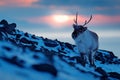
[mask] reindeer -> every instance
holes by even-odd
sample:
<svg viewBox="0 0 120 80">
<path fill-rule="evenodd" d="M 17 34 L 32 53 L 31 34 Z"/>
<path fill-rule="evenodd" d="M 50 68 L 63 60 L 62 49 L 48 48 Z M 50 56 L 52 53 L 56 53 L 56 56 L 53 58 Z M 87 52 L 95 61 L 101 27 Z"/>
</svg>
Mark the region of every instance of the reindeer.
<svg viewBox="0 0 120 80">
<path fill-rule="evenodd" d="M 89 20 L 87 21 L 86 19 L 85 22 L 83 25 L 78 25 L 77 19 L 78 15 L 78 13 L 76 13 L 76 20 L 75 18 L 73 26 L 74 30 L 72 34 L 72 38 L 73 38 L 75 42 L 79 52 L 81 56 L 82 62 L 83 60 L 82 65 L 85 66 L 87 62 L 88 63 L 91 64 L 89 65 L 95 67 L 94 58 L 94 56 L 96 52 L 98 49 L 99 44 L 98 41 L 98 35 L 95 33 L 87 29 L 88 28 L 84 26 L 89 23 L 91 21 L 92 17 L 92 14 Z"/>
</svg>

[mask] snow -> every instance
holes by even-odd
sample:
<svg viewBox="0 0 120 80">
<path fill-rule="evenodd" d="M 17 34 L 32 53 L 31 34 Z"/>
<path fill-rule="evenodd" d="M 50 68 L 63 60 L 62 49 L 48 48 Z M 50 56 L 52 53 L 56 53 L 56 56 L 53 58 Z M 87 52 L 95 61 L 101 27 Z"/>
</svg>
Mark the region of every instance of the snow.
<svg viewBox="0 0 120 80">
<path fill-rule="evenodd" d="M 39 79 L 44 80 L 54 80 L 54 77 L 51 75 L 47 73 L 39 72 L 37 72 L 31 69 L 21 68 L 17 67 L 13 65 L 11 65 L 1 60 L 0 61 L 0 65 L 1 63 L 0 68 L 0 80 L 41 80 Z"/>
<path fill-rule="evenodd" d="M 73 67 L 62 61 L 56 56 L 54 58 L 56 62 L 54 63 L 58 70 L 59 70 L 59 74 L 58 75 L 62 77 L 60 77 L 61 79 L 59 80 L 81 80 L 79 79 L 84 80 L 90 80 L 88 79 L 95 80 L 99 80 L 99 79 L 94 77 L 93 75 L 85 73 L 85 74 L 81 72 L 80 72 L 76 69 Z M 87 77 L 86 78 L 86 76 L 87 76 Z"/>
<path fill-rule="evenodd" d="M 98 50 L 98 52 L 100 52 L 104 54 L 109 55 L 109 53 L 101 50 Z"/>
<path fill-rule="evenodd" d="M 35 39 L 31 37 L 34 35 L 28 34 L 26 37 L 24 32 L 17 30 L 16 29 L 12 36 L 12 34 L 7 34 L 3 32 L 1 32 L 3 36 L 3 37 L 13 39 L 11 40 L 16 40 L 16 36 L 17 34 L 21 35 L 20 40 L 16 41 L 17 45 L 31 46 L 32 44 L 30 44 L 20 42 L 20 41 L 22 38 L 26 38 L 27 40 L 32 41 L 37 43 L 39 44 L 33 44 L 33 45 L 37 48 L 34 49 L 39 51 L 42 47 L 50 51 L 54 50 L 54 54 L 52 57 L 53 61 L 48 58 L 52 56 L 45 55 L 42 51 L 40 52 L 31 51 L 30 49 L 26 48 L 24 49 L 20 47 L 14 45 L 8 41 L 0 41 L 0 80 L 100 80 L 100 76 L 102 76 L 103 75 L 95 71 L 95 68 L 89 66 L 89 64 L 88 64 L 84 67 L 79 63 L 78 63 L 76 59 L 73 59 L 73 57 L 78 57 L 78 59 L 80 55 L 77 47 L 74 47 L 73 50 L 67 47 L 66 44 L 61 42 L 61 43 L 63 46 L 60 45 L 59 41 L 53 40 L 51 40 L 57 44 L 59 44 L 55 47 L 49 47 L 44 44 L 44 38 L 35 36 Z M 52 65 L 56 70 L 57 68 L 57 76 L 53 76 L 51 73 L 47 72 L 43 72 L 33 69 L 32 65 L 34 65 L 35 64 L 48 64 Z M 109 72 L 115 72 L 120 73 L 120 64 L 102 64 L 98 61 L 95 62 L 95 63 L 97 67 L 101 67 L 104 71 Z M 22 64 L 23 67 L 18 66 L 17 64 L 11 63 L 8 61 L 6 61 L 2 58 L 12 59 L 13 57 L 17 57 L 16 63 L 17 62 L 18 62 L 21 64 Z M 109 55 L 109 52 L 100 50 L 97 51 L 102 53 L 100 54 Z M 21 60 L 25 61 L 23 63 L 20 63 L 20 61 Z M 111 80 L 113 80 L 113 78 L 108 78 Z M 63 57 L 59 57 L 60 54 Z M 79 48 L 82 50 L 83 50 L 83 48 Z M 37 56 L 37 58 L 33 57 L 36 56 Z M 69 64 L 72 63 L 73 63 L 73 65 Z M 61 52 L 58 51 L 61 50 Z M 2 26 L 1 24 L 0 27 Z M 96 75 L 97 77 L 94 76 Z M 48 52 L 47 54 L 49 54 Z M 89 45 L 89 42 L 88 43 Z"/>
<path fill-rule="evenodd" d="M 120 64 L 101 64 L 98 60 L 96 63 L 97 67 L 101 67 L 107 72 L 116 72 L 120 74 Z"/>
<path fill-rule="evenodd" d="M 4 25 L 2 24 L 0 24 L 0 27 L 4 27 Z"/>
<path fill-rule="evenodd" d="M 66 63 L 62 61 L 56 56 L 54 58 L 55 63 L 54 61 L 54 63 L 59 72 L 57 77 L 54 77 L 48 73 L 43 72 L 39 72 L 35 71 L 31 68 L 30 69 L 30 65 L 37 63 L 37 59 L 36 62 L 31 56 L 34 54 L 28 50 L 26 53 L 22 53 L 22 55 L 20 54 L 21 52 L 16 50 L 18 49 L 14 47 L 16 46 L 14 46 L 10 44 L 8 44 L 9 47 L 12 47 L 14 50 L 11 51 L 11 53 L 5 52 L 4 51 L 1 53 L 7 55 L 5 56 L 9 58 L 13 56 L 14 53 L 14 57 L 16 55 L 20 58 L 18 59 L 22 59 L 26 61 L 27 63 L 28 64 L 29 64 L 29 68 L 28 65 L 24 65 L 26 68 L 21 68 L 14 65 L 11 65 L 11 64 L 0 59 L 0 80 L 40 80 L 38 79 L 45 80 L 77 80 L 81 79 L 84 80 L 88 80 L 90 78 L 93 80 L 99 80 L 95 78 L 94 79 L 93 75 L 89 74 L 80 73 L 78 70 L 73 67 L 70 66 Z M 0 51 L 4 50 L 1 47 L 1 46 L 6 45 L 7 45 L 7 43 L 0 43 Z M 44 60 L 44 56 L 40 54 L 40 55 Z M 39 59 L 38 62 L 43 60 Z M 85 75 L 89 76 L 89 78 L 84 76 L 87 76 Z M 8 55 L 10 56 L 7 56 Z"/>
<path fill-rule="evenodd" d="M 88 80 L 89 78 L 93 80 L 99 80 L 93 76 L 93 75 L 85 73 L 80 72 L 75 68 L 69 65 L 65 62 L 60 59 L 59 57 L 55 56 L 54 57 L 54 64 L 58 71 L 58 75 L 57 77 L 53 77 L 51 74 L 44 72 L 38 72 L 32 69 L 31 66 L 32 64 L 41 63 L 39 62 L 43 63 L 47 63 L 44 61 L 48 61 L 44 59 L 46 59 L 46 58 L 42 53 L 38 53 L 40 57 L 40 58 L 41 59 L 37 60 L 32 57 L 35 53 L 28 50 L 25 51 L 27 52 L 22 52 L 21 49 L 18 48 L 9 43 L 9 44 L 5 42 L 0 42 L 0 53 L 3 53 L 0 56 L 1 57 L 4 55 L 4 57 L 11 58 L 13 56 L 17 56 L 19 60 L 20 59 L 23 60 L 27 63 L 23 64 L 25 68 L 21 68 L 17 66 L 4 61 L 1 59 L 0 60 L 0 80 L 40 80 L 38 79 L 45 80 L 77 80 L 81 79 L 84 80 Z M 2 46 L 6 46 L 11 48 L 13 49 L 9 52 L 10 51 L 5 51 L 2 47 Z M 87 75 L 89 77 L 84 77 Z"/>
</svg>

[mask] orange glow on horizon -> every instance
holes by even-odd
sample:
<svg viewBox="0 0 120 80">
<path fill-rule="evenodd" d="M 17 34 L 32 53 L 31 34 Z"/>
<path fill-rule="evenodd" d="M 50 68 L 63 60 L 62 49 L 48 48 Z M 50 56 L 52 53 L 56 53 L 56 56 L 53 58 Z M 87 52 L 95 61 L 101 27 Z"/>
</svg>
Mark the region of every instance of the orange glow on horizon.
<svg viewBox="0 0 120 80">
<path fill-rule="evenodd" d="M 1 1 L 0 2 L 0 6 L 14 6 L 25 7 L 33 5 L 33 3 L 40 1 L 38 0 L 3 0 Z"/>
<path fill-rule="evenodd" d="M 52 15 L 44 16 L 40 17 L 36 17 L 25 19 L 31 23 L 41 24 L 42 23 L 47 24 L 54 28 L 59 28 L 68 27 L 72 27 L 72 24 L 75 22 L 73 20 L 75 19 L 75 15 L 57 15 L 56 14 Z M 120 22 L 120 16 L 110 16 L 102 15 L 96 14 L 98 15 L 93 15 L 93 19 L 91 21 L 88 25 L 90 24 L 93 25 L 110 24 Z M 80 25 L 84 24 L 85 20 L 89 20 L 89 16 L 79 15 L 78 18 L 78 24 Z"/>
</svg>

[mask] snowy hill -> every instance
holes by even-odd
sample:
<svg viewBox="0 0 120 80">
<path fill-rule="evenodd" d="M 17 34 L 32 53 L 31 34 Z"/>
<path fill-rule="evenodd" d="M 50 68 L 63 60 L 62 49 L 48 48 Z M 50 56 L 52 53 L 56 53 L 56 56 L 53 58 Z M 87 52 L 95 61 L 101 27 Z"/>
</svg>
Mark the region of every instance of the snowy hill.
<svg viewBox="0 0 120 80">
<path fill-rule="evenodd" d="M 68 43 L 57 41 L 59 40 L 51 40 L 46 38 L 40 37 L 27 33 L 20 31 L 16 29 L 16 25 L 15 23 L 9 24 L 6 20 L 2 20 L 0 23 L 0 80 L 120 80 L 120 59 L 119 59 L 110 51 L 102 50 L 98 50 L 95 58 L 96 59 L 95 63 L 97 67 L 95 68 L 89 67 L 89 65 L 88 64 L 85 68 L 81 65 L 82 61 L 78 53 L 76 46 Z"/>
</svg>

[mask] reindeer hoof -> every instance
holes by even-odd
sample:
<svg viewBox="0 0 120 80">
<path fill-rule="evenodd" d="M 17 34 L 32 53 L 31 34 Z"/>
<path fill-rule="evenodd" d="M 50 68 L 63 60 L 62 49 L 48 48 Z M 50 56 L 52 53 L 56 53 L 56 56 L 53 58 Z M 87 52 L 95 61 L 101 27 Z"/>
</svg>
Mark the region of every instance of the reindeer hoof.
<svg viewBox="0 0 120 80">
<path fill-rule="evenodd" d="M 93 67 L 96 68 L 96 65 L 94 64 L 90 64 L 89 67 Z"/>
<path fill-rule="evenodd" d="M 84 68 L 86 65 L 87 64 L 83 61 L 82 60 L 81 64 Z"/>
<path fill-rule="evenodd" d="M 80 64 L 84 67 L 87 65 L 84 64 Z"/>
</svg>

